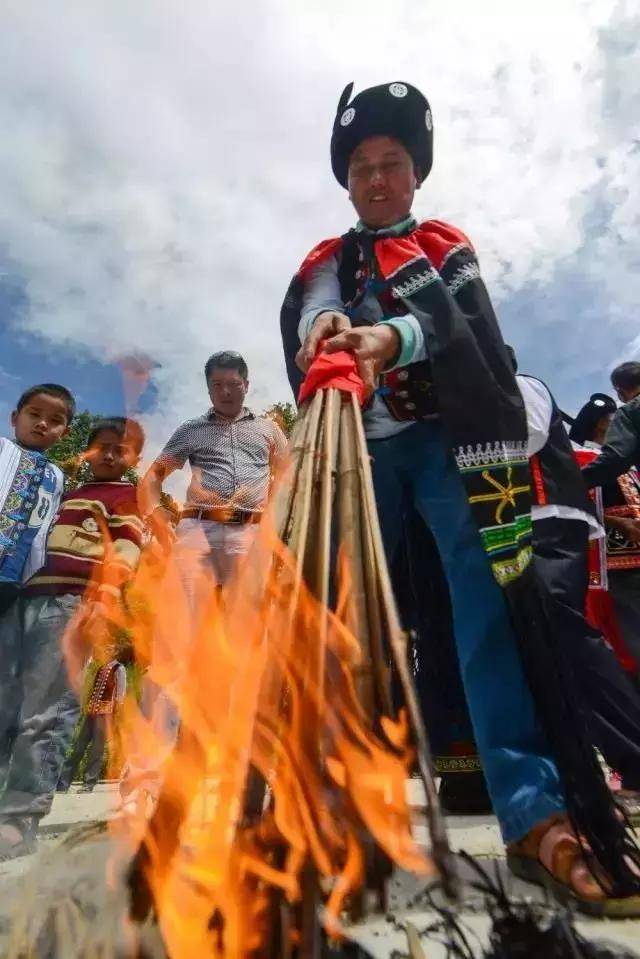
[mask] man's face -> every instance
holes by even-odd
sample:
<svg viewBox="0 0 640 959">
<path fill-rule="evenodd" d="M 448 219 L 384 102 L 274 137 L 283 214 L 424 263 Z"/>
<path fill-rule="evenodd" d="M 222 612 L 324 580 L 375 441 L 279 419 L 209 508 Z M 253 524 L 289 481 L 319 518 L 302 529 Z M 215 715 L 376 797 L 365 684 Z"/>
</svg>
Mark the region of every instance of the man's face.
<svg viewBox="0 0 640 959">
<path fill-rule="evenodd" d="M 69 431 L 69 418 L 67 406 L 62 398 L 44 393 L 37 393 L 18 411 L 14 411 L 11 416 L 11 424 L 14 429 L 16 441 L 25 448 L 40 451 L 44 451 L 50 448 Z"/>
<path fill-rule="evenodd" d="M 215 411 L 227 417 L 232 418 L 236 417 L 242 409 L 249 385 L 247 380 L 243 379 L 237 371 L 213 367 L 208 380 L 209 395 Z"/>
<path fill-rule="evenodd" d="M 613 418 L 613 413 L 609 413 L 599 418 L 594 429 L 593 437 L 593 441 L 600 445 L 604 444 L 606 433 L 610 423 Z"/>
<path fill-rule="evenodd" d="M 637 388 L 626 389 L 626 388 L 619 386 L 614 386 L 614 388 L 619 400 L 623 403 L 627 403 L 634 399 L 639 392 Z"/>
<path fill-rule="evenodd" d="M 364 140 L 354 151 L 349 160 L 348 183 L 350 198 L 361 220 L 371 228 L 382 228 L 394 225 L 409 215 L 417 185 L 413 161 L 410 155 L 400 142 L 387 136 L 375 136 Z"/>
<path fill-rule="evenodd" d="M 101 482 L 112 482 L 120 480 L 128 468 L 136 465 L 139 459 L 138 453 L 134 446 L 126 436 L 122 437 L 115 430 L 105 429 L 99 431 L 86 453 L 86 460 L 89 462 L 94 480 Z"/>
</svg>

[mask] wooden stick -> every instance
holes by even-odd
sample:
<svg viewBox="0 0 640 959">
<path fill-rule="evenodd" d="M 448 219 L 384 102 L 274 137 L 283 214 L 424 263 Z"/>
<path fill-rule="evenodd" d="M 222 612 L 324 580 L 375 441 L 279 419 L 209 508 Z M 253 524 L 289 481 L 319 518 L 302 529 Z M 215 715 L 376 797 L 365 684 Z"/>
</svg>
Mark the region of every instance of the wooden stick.
<svg viewBox="0 0 640 959">
<path fill-rule="evenodd" d="M 315 593 L 321 604 L 321 612 L 318 675 L 319 703 L 318 710 L 320 721 L 324 712 L 325 670 L 330 594 L 331 540 L 333 507 L 339 436 L 339 418 L 341 399 L 340 394 L 336 389 L 325 390 L 323 443 L 320 470 L 318 547 L 316 555 L 316 568 Z"/>
<path fill-rule="evenodd" d="M 411 922 L 407 922 L 405 929 L 408 941 L 409 955 L 410 959 L 427 959 L 426 954 L 422 947 L 419 934 L 416 928 Z"/>
<path fill-rule="evenodd" d="M 365 585 L 365 595 L 368 613 L 369 647 L 378 704 L 378 709 L 387 715 L 392 715 L 393 709 L 390 685 L 390 678 L 385 651 L 383 620 L 377 570 L 374 541 L 366 503 L 360 452 L 357 425 L 360 414 L 359 406 L 354 407 L 350 402 L 348 417 L 350 441 L 353 447 L 353 456 L 358 466 L 358 486 L 360 493 L 361 518 L 360 522 L 361 536 L 360 552 Z"/>
<path fill-rule="evenodd" d="M 289 463 L 284 474 L 277 483 L 274 492 L 273 523 L 278 536 L 284 542 L 288 541 L 290 523 L 300 476 L 300 471 L 307 443 L 310 421 L 308 414 L 309 402 L 301 411 L 300 415 L 295 424 L 289 443 Z"/>
<path fill-rule="evenodd" d="M 350 403 L 343 403 L 340 413 L 340 426 L 337 492 L 337 538 L 343 553 L 346 569 L 350 578 L 350 591 L 349 602 L 345 612 L 345 624 L 358 641 L 361 651 L 361 664 L 354 669 L 356 685 L 359 699 L 367 716 L 373 721 L 375 709 L 375 693 L 371 667 L 372 662 L 369 635 L 369 620 L 362 557 L 362 527 L 359 476 L 352 426 L 352 415 Z"/>
<path fill-rule="evenodd" d="M 318 391 L 313 397 L 307 415 L 309 422 L 301 463 L 298 488 L 296 498 L 301 497 L 297 502 L 292 527 L 288 540 L 288 545 L 296 560 L 294 591 L 291 605 L 292 615 L 297 607 L 297 599 L 302 578 L 302 572 L 305 559 L 313 486 L 313 481 L 316 457 L 316 446 L 323 401 L 322 391 Z"/>
<path fill-rule="evenodd" d="M 369 456 L 360 410 L 356 397 L 352 394 L 351 398 L 357 437 L 358 458 L 368 523 L 374 542 L 378 580 L 387 627 L 391 651 L 401 684 L 415 740 L 419 773 L 424 785 L 428 809 L 427 813 L 434 857 L 440 870 L 445 890 L 452 898 L 459 898 L 459 880 L 455 863 L 448 840 L 444 818 L 441 811 L 433 774 L 433 762 L 428 739 L 414 685 L 407 662 L 405 634 L 402 629 L 394 598 L 384 550 L 375 501 Z"/>
</svg>

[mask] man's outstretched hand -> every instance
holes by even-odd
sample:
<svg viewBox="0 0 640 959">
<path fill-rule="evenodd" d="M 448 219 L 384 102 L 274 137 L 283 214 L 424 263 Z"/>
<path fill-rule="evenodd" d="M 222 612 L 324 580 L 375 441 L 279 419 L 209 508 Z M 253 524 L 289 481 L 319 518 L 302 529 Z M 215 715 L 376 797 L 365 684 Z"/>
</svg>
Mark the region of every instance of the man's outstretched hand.
<svg viewBox="0 0 640 959">
<path fill-rule="evenodd" d="M 325 340 L 324 352 L 331 354 L 343 350 L 353 353 L 368 396 L 376 387 L 378 376 L 397 355 L 401 347 L 399 334 L 392 326 L 385 324 L 352 328 L 348 317 L 338 312 L 328 311 L 319 315 L 296 357 L 297 364 L 305 373 L 315 356 L 321 341 Z"/>
</svg>

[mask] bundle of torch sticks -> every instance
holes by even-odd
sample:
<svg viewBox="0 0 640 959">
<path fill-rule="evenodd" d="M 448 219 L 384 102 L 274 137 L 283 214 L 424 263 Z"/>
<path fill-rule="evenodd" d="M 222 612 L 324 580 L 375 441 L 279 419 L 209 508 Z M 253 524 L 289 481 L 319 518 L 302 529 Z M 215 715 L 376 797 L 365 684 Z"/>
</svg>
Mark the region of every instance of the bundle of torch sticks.
<svg viewBox="0 0 640 959">
<path fill-rule="evenodd" d="M 376 509 L 369 456 L 357 395 L 330 388 L 317 391 L 302 410 L 291 440 L 293 467 L 279 491 L 275 519 L 278 536 L 295 557 L 296 569 L 327 612 L 335 603 L 334 586 L 345 574 L 349 582 L 349 601 L 339 611 L 348 630 L 357 640 L 361 653 L 360 663 L 354 670 L 358 699 L 373 729 L 380 729 L 380 719 L 401 711 L 407 711 L 416 753 L 416 768 L 425 791 L 433 856 L 449 892 L 453 895 L 456 882 L 445 827 L 438 803 L 429 743 L 408 662 L 406 633 L 402 629 L 395 602 Z"/>
<path fill-rule="evenodd" d="M 385 909 L 385 884 L 395 864 L 440 881 L 451 895 L 456 893 L 456 877 L 439 808 L 428 744 L 407 661 L 405 636 L 398 619 L 380 533 L 359 403 L 353 394 L 330 388 L 318 390 L 302 408 L 291 439 L 291 462 L 276 491 L 270 512 L 238 578 L 217 598 L 201 622 L 189 672 L 181 699 L 181 734 L 164 771 L 164 788 L 139 846 L 130 875 L 135 911 L 140 919 L 155 909 L 171 955 L 181 953 L 187 940 L 183 911 L 189 912 L 200 947 L 226 959 L 319 957 L 327 937 L 339 942 L 342 919 Z M 424 785 L 432 845 L 428 855 L 414 843 L 406 791 L 407 777 L 417 769 Z M 217 674 L 227 679 L 224 688 L 203 674 L 202 662 L 217 636 Z M 209 795 L 209 803 L 194 804 L 194 793 Z"/>
</svg>

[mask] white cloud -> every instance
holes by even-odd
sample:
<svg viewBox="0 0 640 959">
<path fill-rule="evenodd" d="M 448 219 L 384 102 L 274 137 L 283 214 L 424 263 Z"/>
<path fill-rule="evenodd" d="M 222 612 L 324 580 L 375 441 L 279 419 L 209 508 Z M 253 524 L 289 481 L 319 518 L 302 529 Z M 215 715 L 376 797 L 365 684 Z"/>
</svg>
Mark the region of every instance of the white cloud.
<svg viewBox="0 0 640 959">
<path fill-rule="evenodd" d="M 564 0 L 527 7 L 505 0 L 459 3 L 453 11 L 433 2 L 363 0 L 299 3 L 274 0 L 231 6 L 196 0 L 183 4 L 145 0 L 67 0 L 53 5 L 16 0 L 5 10 L 0 46 L 0 123 L 4 133 L 0 159 L 2 238 L 12 271 L 24 281 L 31 306 L 25 324 L 55 341 L 81 345 L 100 359 L 141 348 L 161 364 L 153 375 L 161 396 L 158 411 L 146 422 L 154 446 L 182 419 L 199 412 L 205 401 L 201 369 L 209 352 L 226 346 L 244 351 L 251 367 L 256 407 L 288 396 L 279 340 L 278 310 L 291 273 L 310 245 L 351 225 L 348 199 L 333 180 L 328 161 L 328 140 L 336 102 L 343 85 L 354 78 L 358 88 L 389 79 L 406 79 L 422 87 L 432 102 L 436 127 L 435 170 L 418 196 L 417 213 L 449 219 L 471 233 L 497 303 L 531 283 L 544 286 L 567 261 L 579 276 L 584 248 L 590 274 L 607 289 L 607 318 L 630 342 L 636 334 L 640 289 L 637 267 L 638 205 L 635 197 L 640 153 L 632 148 L 632 124 L 637 122 L 637 31 L 631 30 L 631 5 L 603 0 Z M 589 236 L 585 218 L 596 202 L 609 211 L 598 237 Z M 557 322 L 571 326 L 577 319 L 567 311 Z"/>
</svg>

